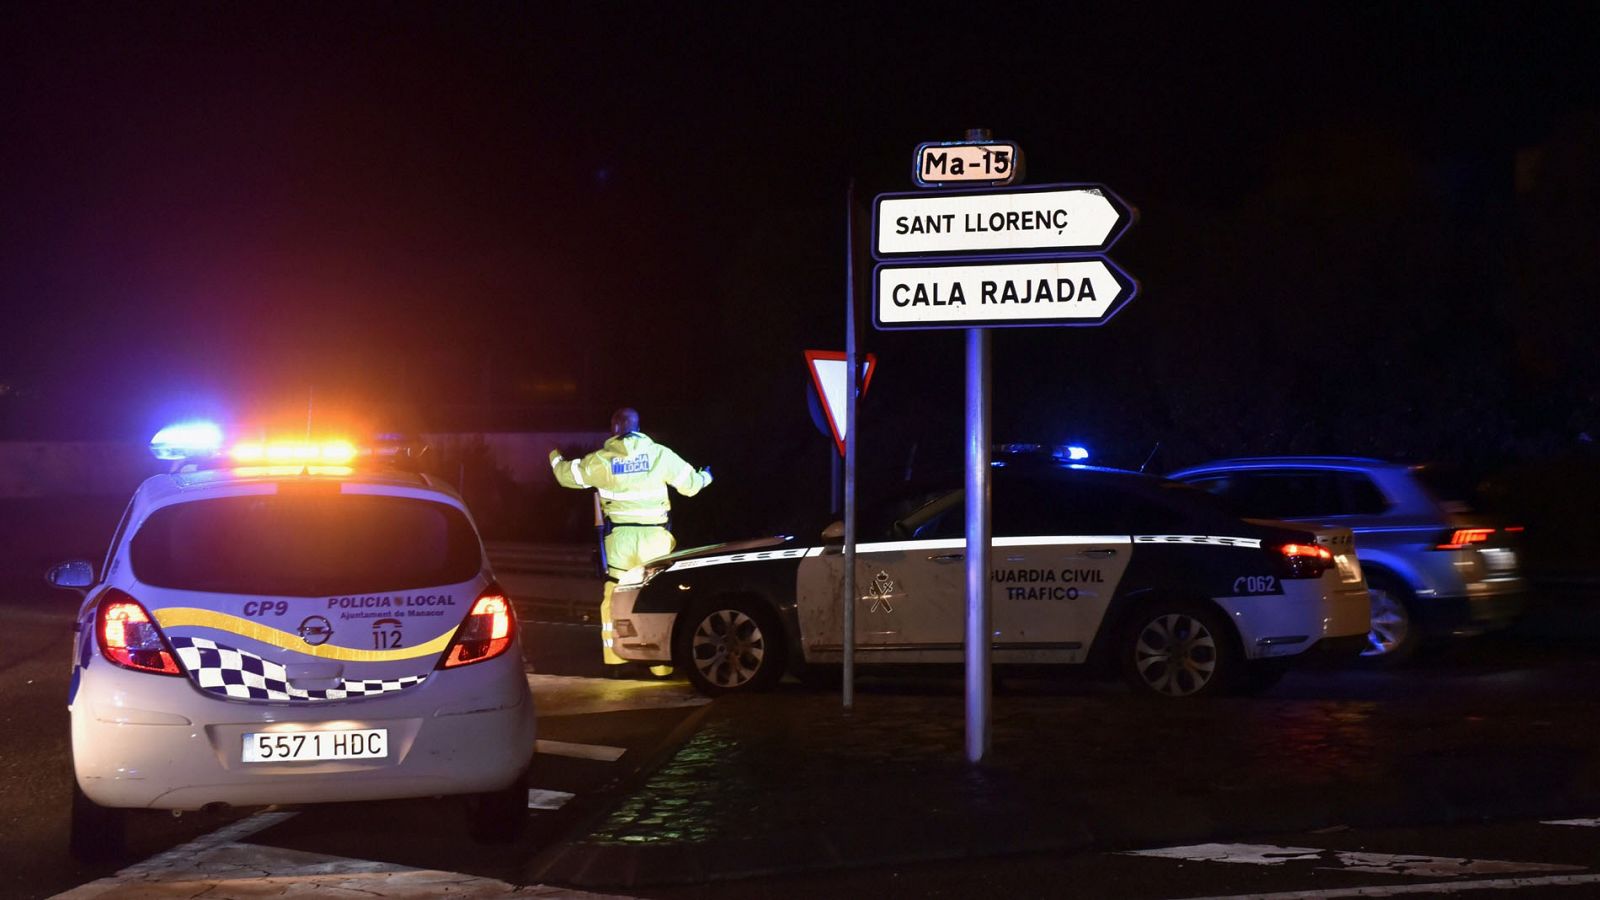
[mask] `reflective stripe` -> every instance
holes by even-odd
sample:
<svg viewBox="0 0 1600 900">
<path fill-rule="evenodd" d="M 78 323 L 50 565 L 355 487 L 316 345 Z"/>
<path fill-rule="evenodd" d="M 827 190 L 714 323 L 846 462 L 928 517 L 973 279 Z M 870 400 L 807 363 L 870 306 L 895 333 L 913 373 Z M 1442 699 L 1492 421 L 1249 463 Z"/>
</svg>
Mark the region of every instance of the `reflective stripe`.
<svg viewBox="0 0 1600 900">
<path fill-rule="evenodd" d="M 617 510 L 606 510 L 606 516 L 615 524 L 644 525 L 658 525 L 665 526 L 669 510 L 666 506 L 652 508 L 629 508 Z M 636 518 L 650 520 L 648 521 L 630 521 Z"/>
<path fill-rule="evenodd" d="M 154 611 L 154 617 L 161 628 L 168 631 L 185 627 L 205 628 L 241 636 L 283 649 L 319 658 L 355 662 L 384 662 L 436 655 L 446 648 L 458 628 L 453 628 L 433 639 L 412 647 L 387 650 L 370 650 L 338 646 L 333 644 L 309 645 L 300 635 L 276 629 L 262 623 L 214 611 L 196 608 L 168 607 Z"/>
<path fill-rule="evenodd" d="M 1260 539 L 1239 537 L 1198 535 L 1135 535 L 1132 540 L 1136 543 L 1169 543 L 1192 544 L 1250 548 L 1260 548 L 1261 543 Z"/>
<path fill-rule="evenodd" d="M 589 487 L 582 475 L 581 466 L 581 460 L 573 460 L 569 462 L 571 476 L 576 483 L 581 487 Z"/>
<path fill-rule="evenodd" d="M 799 558 L 808 555 L 808 551 L 815 548 L 794 548 L 782 550 L 760 551 L 691 559 L 674 562 L 670 568 L 674 571 L 678 571 L 696 568 L 746 562 Z"/>
<path fill-rule="evenodd" d="M 993 538 L 991 544 L 995 547 L 1055 546 L 1112 544 L 1127 544 L 1130 540 L 1128 535 L 1060 535 L 1056 536 L 1022 536 Z M 858 552 L 893 552 L 897 551 L 963 549 L 967 546 L 964 538 L 861 543 L 857 545 Z"/>
<path fill-rule="evenodd" d="M 604 488 L 596 488 L 602 499 L 612 501 L 664 501 L 667 497 L 666 487 L 659 487 L 629 491 L 611 491 Z"/>
</svg>

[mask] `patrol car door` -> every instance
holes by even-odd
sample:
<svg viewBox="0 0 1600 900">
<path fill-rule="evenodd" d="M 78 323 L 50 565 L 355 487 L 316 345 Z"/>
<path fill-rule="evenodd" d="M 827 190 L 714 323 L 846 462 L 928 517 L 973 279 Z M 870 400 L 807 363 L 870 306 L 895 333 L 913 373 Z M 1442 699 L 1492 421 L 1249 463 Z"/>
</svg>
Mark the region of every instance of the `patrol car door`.
<svg viewBox="0 0 1600 900">
<path fill-rule="evenodd" d="M 1127 534 L 1117 534 L 1119 496 L 1104 486 L 1080 483 L 1071 472 L 1044 473 L 1016 476 L 999 469 L 995 474 L 992 525 L 994 543 L 991 555 L 991 606 L 995 636 L 995 661 L 1013 663 L 1082 662 L 1129 560 L 1131 544 Z"/>
<path fill-rule="evenodd" d="M 863 662 L 918 662 L 960 658 L 962 633 L 962 491 L 944 488 L 912 493 L 865 512 L 862 518 L 862 539 L 857 543 L 855 641 Z M 798 581 L 799 619 L 807 658 L 818 661 L 837 661 L 842 655 L 843 615 L 838 601 L 843 579 L 842 545 L 834 544 L 801 562 Z"/>
<path fill-rule="evenodd" d="M 856 637 L 859 646 L 879 662 L 930 662 L 961 659 L 964 629 L 964 492 L 960 490 L 936 490 L 912 497 L 891 512 L 879 540 L 861 542 L 857 548 L 857 586 Z"/>
</svg>

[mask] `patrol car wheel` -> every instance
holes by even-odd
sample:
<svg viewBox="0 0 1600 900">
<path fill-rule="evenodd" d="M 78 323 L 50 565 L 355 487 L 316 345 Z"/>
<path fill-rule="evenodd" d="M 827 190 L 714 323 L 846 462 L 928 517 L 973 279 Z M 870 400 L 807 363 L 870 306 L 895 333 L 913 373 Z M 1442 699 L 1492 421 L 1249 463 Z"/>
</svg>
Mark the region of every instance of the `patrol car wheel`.
<svg viewBox="0 0 1600 900">
<path fill-rule="evenodd" d="M 1415 651 L 1420 638 L 1413 611 L 1414 600 L 1410 591 L 1397 579 L 1384 573 L 1369 571 L 1367 576 L 1371 609 L 1371 622 L 1367 646 L 1360 654 L 1368 665 L 1384 666 L 1398 665 L 1408 659 Z"/>
<path fill-rule="evenodd" d="M 526 770 L 509 786 L 501 790 L 465 796 L 469 836 L 477 843 L 490 844 L 504 844 L 515 839 L 527 817 L 529 781 Z"/>
<path fill-rule="evenodd" d="M 767 690 L 782 675 L 783 638 L 777 617 L 765 603 L 755 599 L 714 599 L 699 607 L 691 617 L 689 626 L 679 634 L 675 661 L 698 691 L 709 696 Z"/>
<path fill-rule="evenodd" d="M 1169 698 L 1184 698 L 1222 693 L 1239 679 L 1239 657 L 1225 619 L 1204 607 L 1186 605 L 1156 605 L 1134 617 L 1124 636 L 1121 658 L 1124 676 L 1135 689 L 1148 694 Z"/>
<path fill-rule="evenodd" d="M 89 799 L 74 780 L 73 784 L 69 836 L 69 852 L 75 859 L 86 862 L 95 862 L 113 859 L 122 855 L 125 849 L 126 825 L 126 810 L 99 806 Z"/>
</svg>

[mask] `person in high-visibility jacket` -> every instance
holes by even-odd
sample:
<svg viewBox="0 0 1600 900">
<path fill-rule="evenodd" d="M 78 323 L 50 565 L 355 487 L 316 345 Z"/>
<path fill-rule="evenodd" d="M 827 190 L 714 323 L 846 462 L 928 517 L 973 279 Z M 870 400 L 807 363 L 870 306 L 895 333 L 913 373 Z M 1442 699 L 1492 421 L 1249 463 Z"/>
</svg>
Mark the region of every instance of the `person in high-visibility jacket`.
<svg viewBox="0 0 1600 900">
<path fill-rule="evenodd" d="M 614 652 L 615 631 L 611 614 L 611 598 L 617 580 L 630 569 L 672 552 L 676 542 L 670 530 L 668 485 L 686 497 L 693 496 L 712 482 L 711 468 L 694 468 L 668 447 L 640 432 L 638 412 L 622 407 L 611 416 L 612 435 L 601 448 L 578 459 L 565 459 L 557 449 L 550 452 L 550 460 L 557 482 L 567 488 L 597 490 L 605 522 L 604 550 L 607 576 L 600 610 L 603 660 L 610 667 L 627 662 Z M 670 674 L 671 666 L 652 667 L 656 675 Z"/>
</svg>

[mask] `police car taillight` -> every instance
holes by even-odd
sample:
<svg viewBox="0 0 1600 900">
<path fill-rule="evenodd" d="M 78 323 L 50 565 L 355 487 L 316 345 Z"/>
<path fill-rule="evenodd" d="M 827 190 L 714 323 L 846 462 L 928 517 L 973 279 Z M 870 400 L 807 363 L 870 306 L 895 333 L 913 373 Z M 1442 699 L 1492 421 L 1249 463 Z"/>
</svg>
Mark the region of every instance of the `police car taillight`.
<svg viewBox="0 0 1600 900">
<path fill-rule="evenodd" d="M 177 676 L 182 674 L 175 657 L 159 628 L 142 605 L 126 593 L 111 588 L 102 599 L 96 615 L 96 637 L 103 657 L 114 664 L 137 671 Z"/>
<path fill-rule="evenodd" d="M 507 650 L 515 633 L 515 619 L 510 600 L 497 585 L 491 585 L 477 599 L 438 665 L 442 669 L 480 662 L 497 657 Z"/>
<path fill-rule="evenodd" d="M 1268 549 L 1275 552 L 1279 559 L 1282 578 L 1318 578 L 1334 565 L 1333 554 L 1329 549 L 1314 543 L 1285 543 Z"/>
</svg>

